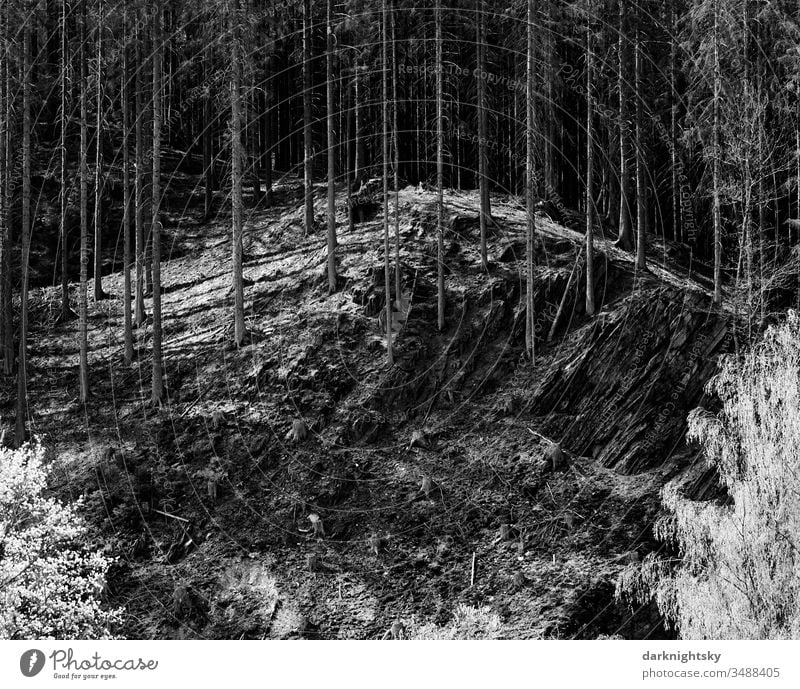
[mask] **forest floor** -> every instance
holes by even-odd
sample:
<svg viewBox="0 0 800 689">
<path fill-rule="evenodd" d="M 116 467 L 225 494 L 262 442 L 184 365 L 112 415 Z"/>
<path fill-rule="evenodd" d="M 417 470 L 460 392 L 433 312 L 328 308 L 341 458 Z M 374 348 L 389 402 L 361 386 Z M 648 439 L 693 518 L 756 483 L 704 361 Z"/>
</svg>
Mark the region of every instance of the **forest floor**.
<svg viewBox="0 0 800 689">
<path fill-rule="evenodd" d="M 436 194 L 410 186 L 399 194 L 403 290 L 407 303 L 397 329 L 395 366 L 389 369 L 377 316 L 384 305 L 381 212 L 348 231 L 342 196 L 338 226 L 340 290 L 327 294 L 323 191 L 316 193 L 320 230 L 304 237 L 299 183 L 278 185 L 274 208 L 251 210 L 245 223 L 245 297 L 250 338 L 243 348 L 231 347 L 230 236 L 228 211 L 205 223 L 201 216 L 202 197 L 190 176 L 175 172 L 170 181 L 173 196 L 165 224 L 167 259 L 162 263 L 166 403 L 159 409 L 149 404 L 151 326 L 135 331 L 136 361 L 123 364 L 121 274 L 104 276 L 108 300 L 90 304 L 91 401 L 78 403 L 78 324 L 55 325 L 60 295 L 55 288 L 36 288 L 31 295 L 30 383 L 32 430 L 52 449 L 59 494 L 83 499 L 99 545 L 116 558 L 107 592 L 108 604 L 124 608 L 123 636 L 139 638 L 381 638 L 397 619 L 411 632 L 422 624 L 446 626 L 460 604 L 490 609 L 502 620 L 499 635 L 506 638 L 665 638 L 669 635 L 651 606 L 633 609 L 613 599 L 619 572 L 657 547 L 651 528 L 659 510 L 659 490 L 669 479 L 694 480 L 704 464 L 683 441 L 686 413 L 703 400 L 703 385 L 730 339 L 729 316 L 713 311 L 706 280 L 690 276 L 663 243 L 651 248 L 650 271 L 635 273 L 631 256 L 598 237 L 595 263 L 598 316 L 585 317 L 580 234 L 540 215 L 537 244 L 537 349 L 535 363 L 524 358 L 520 271 L 524 263 L 525 211 L 512 199 L 495 198 L 488 274 L 480 268 L 476 193 L 447 192 L 447 328 L 436 330 Z M 4 417 L 14 408 L 10 392 L 0 400 Z M 565 454 L 553 467 L 553 441 Z M 552 323 L 562 303 L 561 316 L 549 342 Z"/>
</svg>

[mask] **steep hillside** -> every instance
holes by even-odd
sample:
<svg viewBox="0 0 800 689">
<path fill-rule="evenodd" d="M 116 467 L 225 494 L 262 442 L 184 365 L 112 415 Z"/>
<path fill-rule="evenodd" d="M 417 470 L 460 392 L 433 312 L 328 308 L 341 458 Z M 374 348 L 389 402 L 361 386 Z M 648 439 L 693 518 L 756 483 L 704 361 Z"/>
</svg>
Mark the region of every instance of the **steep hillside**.
<svg viewBox="0 0 800 689">
<path fill-rule="evenodd" d="M 520 265 L 524 257 L 524 211 L 512 200 L 496 198 L 488 275 L 479 267 L 477 194 L 447 194 L 447 328 L 436 331 L 435 194 L 411 186 L 401 192 L 402 281 L 409 306 L 397 335 L 395 367 L 388 368 L 377 316 L 384 305 L 381 210 L 348 232 L 343 198 L 339 228 L 340 291 L 328 296 L 323 235 L 303 237 L 299 189 L 290 183 L 277 188 L 275 208 L 251 212 L 244 232 L 248 346 L 234 350 L 230 341 L 230 250 L 227 217 L 204 225 L 192 200 L 173 204 L 165 227 L 177 250 L 163 266 L 167 405 L 157 410 L 149 404 L 149 327 L 137 331 L 138 361 L 125 369 L 122 353 L 122 301 L 118 298 L 90 305 L 90 359 L 93 400 L 78 404 L 77 325 L 55 326 L 59 296 L 51 287 L 32 294 L 31 381 L 33 427 L 53 448 L 62 494 L 84 498 L 101 543 L 118 558 L 107 594 L 109 603 L 126 608 L 124 634 L 135 637 L 380 638 L 397 619 L 407 628 L 423 623 L 446 623 L 459 603 L 495 610 L 508 637 L 662 637 L 668 635 L 652 609 L 630 610 L 613 602 L 614 581 L 622 568 L 654 547 L 651 530 L 661 485 L 679 473 L 691 478 L 703 469 L 683 440 L 686 412 L 700 403 L 704 384 L 730 340 L 730 316 L 713 310 L 705 282 L 691 277 L 658 246 L 648 273 L 634 274 L 632 257 L 599 238 L 595 262 L 599 315 L 584 316 L 582 235 L 540 216 L 537 249 L 536 362 L 523 357 Z M 105 290 L 120 296 L 121 274 L 106 277 Z M 10 390 L 1 401 L 6 414 L 13 406 Z"/>
</svg>

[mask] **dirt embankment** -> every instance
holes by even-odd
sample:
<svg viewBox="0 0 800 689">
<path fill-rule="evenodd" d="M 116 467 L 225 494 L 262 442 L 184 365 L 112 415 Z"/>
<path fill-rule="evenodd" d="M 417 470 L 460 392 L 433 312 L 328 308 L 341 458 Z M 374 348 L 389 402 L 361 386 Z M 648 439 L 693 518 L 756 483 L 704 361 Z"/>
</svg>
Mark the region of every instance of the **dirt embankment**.
<svg viewBox="0 0 800 689">
<path fill-rule="evenodd" d="M 77 404 L 77 342 L 73 323 L 48 336 L 57 296 L 52 289 L 35 293 L 32 389 L 36 426 L 56 443 L 64 492 L 83 493 L 102 542 L 121 557 L 113 572 L 108 602 L 127 608 L 125 635 L 165 637 L 381 637 L 398 618 L 408 628 L 421 623 L 447 624 L 457 604 L 491 608 L 501 619 L 503 637 L 667 636 L 652 609 L 628 610 L 613 602 L 613 582 L 623 566 L 654 547 L 651 530 L 661 484 L 694 464 L 696 457 L 683 443 L 686 413 L 701 401 L 703 385 L 728 342 L 728 319 L 711 309 L 709 293 L 680 270 L 651 255 L 652 271 L 635 275 L 630 257 L 599 238 L 595 264 L 598 315 L 584 316 L 582 237 L 541 217 L 537 245 L 536 325 L 539 337 L 534 363 L 522 356 L 524 215 L 515 205 L 497 200 L 488 274 L 479 267 L 476 195 L 450 194 L 446 242 L 447 314 L 445 331 L 436 330 L 435 194 L 409 188 L 401 194 L 402 279 L 404 299 L 397 322 L 395 367 L 388 369 L 377 317 L 384 306 L 381 215 L 339 231 L 341 289 L 333 296 L 326 293 L 324 239 L 302 236 L 293 188 L 278 194 L 287 204 L 251 214 L 246 229 L 246 294 L 252 342 L 238 351 L 227 346 L 229 262 L 225 223 L 206 225 L 186 212 L 171 220 L 191 249 L 164 263 L 168 407 L 154 411 L 147 402 L 149 328 L 137 332 L 138 359 L 130 369 L 121 365 L 121 302 L 114 300 L 94 305 L 91 341 L 92 382 L 97 396 L 85 409 Z M 106 278 L 106 289 L 118 295 L 122 279 L 117 273 Z"/>
</svg>

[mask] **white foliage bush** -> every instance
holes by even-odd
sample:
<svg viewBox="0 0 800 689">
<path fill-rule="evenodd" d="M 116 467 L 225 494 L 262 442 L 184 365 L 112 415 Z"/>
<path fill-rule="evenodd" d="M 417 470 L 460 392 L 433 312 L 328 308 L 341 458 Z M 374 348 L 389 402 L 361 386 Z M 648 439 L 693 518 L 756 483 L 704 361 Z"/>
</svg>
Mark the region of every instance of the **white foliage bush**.
<svg viewBox="0 0 800 689">
<path fill-rule="evenodd" d="M 715 465 L 733 503 L 695 502 L 686 499 L 674 485 L 666 486 L 662 494 L 667 514 L 656 526 L 657 537 L 676 546 L 681 559 L 677 564 L 649 556 L 641 569 L 628 571 L 618 587 L 618 592 L 628 591 L 640 600 L 653 596 L 664 615 L 684 639 L 800 639 L 800 411 L 800 317 L 792 311 L 784 324 L 769 329 L 762 340 L 744 359 L 723 359 L 720 372 L 708 385 L 709 392 L 716 394 L 723 406 L 717 415 L 698 409 L 689 418 L 689 435 L 702 443 L 708 460 Z"/>
<path fill-rule="evenodd" d="M 488 640 L 501 638 L 502 626 L 499 616 L 488 607 L 476 608 L 460 603 L 455 610 L 453 618 L 448 625 L 440 626 L 433 624 L 419 624 L 412 622 L 409 626 L 409 638 L 420 640 Z"/>
<path fill-rule="evenodd" d="M 87 639 L 110 638 L 109 626 L 118 619 L 119 612 L 103 610 L 100 599 L 110 560 L 101 554 L 89 551 L 84 545 L 87 528 L 77 511 L 80 503 L 64 505 L 44 495 L 47 476 L 44 464 L 44 450 L 38 443 L 11 450 L 0 447 L 0 639 Z"/>
</svg>

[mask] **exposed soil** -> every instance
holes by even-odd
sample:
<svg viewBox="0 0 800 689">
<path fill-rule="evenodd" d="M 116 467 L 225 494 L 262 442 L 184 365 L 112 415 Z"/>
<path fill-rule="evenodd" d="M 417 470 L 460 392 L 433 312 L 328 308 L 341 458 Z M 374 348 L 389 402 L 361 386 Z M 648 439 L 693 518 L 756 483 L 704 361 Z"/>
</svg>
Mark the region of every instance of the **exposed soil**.
<svg viewBox="0 0 800 689">
<path fill-rule="evenodd" d="M 582 234 L 538 217 L 535 363 L 523 357 L 524 212 L 513 200 L 495 199 L 490 272 L 480 270 L 476 193 L 447 193 L 447 328 L 436 331 L 436 194 L 411 187 L 400 192 L 403 290 L 409 303 L 398 326 L 395 366 L 389 370 L 377 316 L 384 306 L 381 207 L 348 232 L 343 196 L 338 228 L 340 291 L 328 296 L 323 232 L 304 237 L 298 186 L 293 181 L 276 189 L 276 207 L 253 210 L 246 221 L 245 260 L 248 346 L 230 347 L 230 238 L 227 214 L 204 224 L 197 208 L 203 199 L 188 179 L 173 180 L 173 195 L 184 194 L 184 203 L 172 203 L 165 225 L 178 250 L 163 264 L 167 405 L 155 410 L 149 402 L 149 326 L 135 332 L 138 358 L 131 368 L 123 364 L 121 274 L 106 275 L 103 288 L 117 297 L 90 305 L 91 402 L 78 404 L 77 323 L 55 327 L 59 301 L 54 287 L 33 290 L 30 366 L 33 430 L 55 449 L 60 494 L 83 497 L 100 540 L 118 560 L 112 571 L 108 603 L 126 608 L 121 636 L 167 638 L 381 638 L 396 619 L 446 623 L 458 603 L 490 607 L 501 616 L 504 636 L 522 638 L 670 637 L 652 608 L 632 610 L 614 601 L 615 580 L 622 569 L 656 547 L 651 530 L 662 484 L 678 475 L 694 478 L 704 467 L 683 439 L 687 411 L 698 405 L 718 354 L 730 346 L 730 315 L 713 311 L 706 282 L 669 258 L 669 246 L 652 248 L 649 272 L 635 275 L 631 256 L 598 238 L 595 265 L 599 314 L 589 320 L 584 314 Z M 2 396 L 3 415 L 12 411 L 12 390 Z"/>
</svg>

